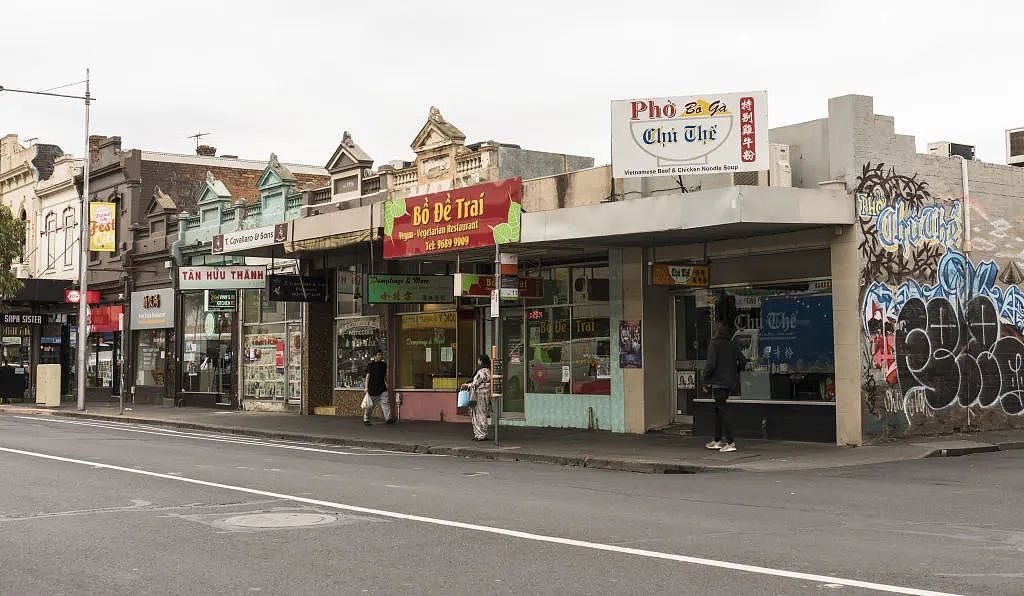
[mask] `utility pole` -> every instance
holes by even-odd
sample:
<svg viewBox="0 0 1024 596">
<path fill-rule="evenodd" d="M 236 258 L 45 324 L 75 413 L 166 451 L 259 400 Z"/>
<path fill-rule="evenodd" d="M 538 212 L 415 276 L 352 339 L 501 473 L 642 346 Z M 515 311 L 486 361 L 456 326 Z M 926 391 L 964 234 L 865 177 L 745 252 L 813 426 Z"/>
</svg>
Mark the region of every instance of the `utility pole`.
<svg viewBox="0 0 1024 596">
<path fill-rule="evenodd" d="M 90 120 L 90 103 L 96 100 L 90 96 L 90 72 L 87 68 L 85 80 L 74 84 L 85 83 L 85 96 L 77 96 L 50 92 L 13 89 L 0 86 L 0 92 L 18 93 L 84 100 L 85 106 L 85 142 L 83 176 L 83 189 L 81 201 L 80 229 L 79 286 L 80 295 L 77 328 L 77 403 L 79 411 L 85 409 L 86 356 L 88 337 L 87 263 L 89 252 L 88 239 L 89 215 L 88 211 L 90 168 L 89 126 Z"/>
</svg>

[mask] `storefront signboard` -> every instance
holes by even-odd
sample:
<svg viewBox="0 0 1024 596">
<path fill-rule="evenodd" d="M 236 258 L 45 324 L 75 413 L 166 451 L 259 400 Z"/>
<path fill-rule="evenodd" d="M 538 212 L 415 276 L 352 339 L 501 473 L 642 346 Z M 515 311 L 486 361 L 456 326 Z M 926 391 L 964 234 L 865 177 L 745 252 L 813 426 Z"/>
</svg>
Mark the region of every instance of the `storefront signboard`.
<svg viewBox="0 0 1024 596">
<path fill-rule="evenodd" d="M 387 200 L 384 204 L 384 258 L 396 258 L 423 255 L 508 244 L 519 242 L 520 236 L 522 185 L 521 179 L 516 178 L 470 186 L 427 195 Z"/>
<path fill-rule="evenodd" d="M 67 289 L 65 292 L 65 303 L 78 304 L 81 298 L 81 290 Z M 87 304 L 98 304 L 100 301 L 100 291 L 88 290 L 87 293 Z"/>
<path fill-rule="evenodd" d="M 123 308 L 120 304 L 90 308 L 88 314 L 89 333 L 113 333 L 121 330 L 121 321 L 123 313 Z"/>
<path fill-rule="evenodd" d="M 43 315 L 39 314 L 25 313 L 4 313 L 1 320 L 3 324 L 23 325 L 42 324 L 43 322 Z"/>
<path fill-rule="evenodd" d="M 211 312 L 237 312 L 238 294 L 236 290 L 222 290 L 212 289 L 205 292 L 205 310 Z"/>
<path fill-rule="evenodd" d="M 181 267 L 178 274 L 179 288 L 183 290 L 202 289 L 264 289 L 266 281 L 266 265 L 257 266 L 223 266 L 219 267 L 207 266 Z"/>
<path fill-rule="evenodd" d="M 620 368 L 633 368 L 637 369 L 642 368 L 642 341 L 641 320 L 621 320 L 620 325 L 619 348 L 619 364 Z"/>
<path fill-rule="evenodd" d="M 266 281 L 269 301 L 309 302 L 326 302 L 329 297 L 329 283 L 327 277 L 317 277 L 294 275 L 269 275 Z"/>
<path fill-rule="evenodd" d="M 131 304 L 129 316 L 129 329 L 134 330 L 174 328 L 175 318 L 174 291 L 171 287 L 157 290 L 137 291 L 131 293 Z"/>
<path fill-rule="evenodd" d="M 221 254 L 225 252 L 233 252 L 253 248 L 263 247 L 288 241 L 288 223 L 280 223 L 275 225 L 220 234 L 213 236 L 211 250 L 212 254 Z"/>
<path fill-rule="evenodd" d="M 424 303 L 449 303 L 454 302 L 454 277 L 450 275 L 382 275 L 368 275 L 368 300 L 371 304 L 394 303 L 405 303 L 409 304 Z"/>
<path fill-rule="evenodd" d="M 709 267 L 704 265 L 678 266 L 659 263 L 651 264 L 651 285 L 667 286 L 707 287 L 709 283 Z"/>
<path fill-rule="evenodd" d="M 612 140 L 612 168 L 614 178 L 741 172 L 768 170 L 768 124 L 766 118 L 766 93 L 762 91 L 691 96 L 640 98 L 611 102 Z"/>
<path fill-rule="evenodd" d="M 116 204 L 111 202 L 101 202 L 91 201 L 89 205 L 89 251 L 112 252 L 116 250 Z"/>
<path fill-rule="evenodd" d="M 491 275 L 469 274 L 455 274 L 455 296 L 489 298 L 493 289 L 495 289 L 495 277 Z M 543 298 L 543 284 L 541 278 L 527 278 L 521 277 L 517 278 L 519 298 Z"/>
</svg>

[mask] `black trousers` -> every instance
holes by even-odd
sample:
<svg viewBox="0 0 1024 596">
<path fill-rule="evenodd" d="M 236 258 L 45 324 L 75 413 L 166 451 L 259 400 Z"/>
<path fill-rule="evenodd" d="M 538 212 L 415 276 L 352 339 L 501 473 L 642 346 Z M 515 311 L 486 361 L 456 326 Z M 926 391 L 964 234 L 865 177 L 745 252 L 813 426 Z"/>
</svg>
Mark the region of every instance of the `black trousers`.
<svg viewBox="0 0 1024 596">
<path fill-rule="evenodd" d="M 716 387 L 712 389 L 712 394 L 715 401 L 715 428 L 714 441 L 720 441 L 724 438 L 727 443 L 733 443 L 734 439 L 731 426 L 728 421 L 727 412 L 728 408 L 727 399 L 730 393 L 729 389 Z"/>
</svg>

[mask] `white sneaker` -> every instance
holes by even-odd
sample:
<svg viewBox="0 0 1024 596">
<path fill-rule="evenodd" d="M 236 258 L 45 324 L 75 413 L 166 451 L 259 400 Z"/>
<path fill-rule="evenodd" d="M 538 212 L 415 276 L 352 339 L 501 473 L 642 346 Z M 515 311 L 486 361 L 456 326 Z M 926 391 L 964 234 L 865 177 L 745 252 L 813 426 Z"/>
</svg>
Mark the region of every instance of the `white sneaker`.
<svg viewBox="0 0 1024 596">
<path fill-rule="evenodd" d="M 724 443 L 719 450 L 719 451 L 724 453 L 729 452 L 735 452 L 737 449 L 734 443 Z"/>
<path fill-rule="evenodd" d="M 726 444 L 719 441 L 712 441 L 705 445 L 706 448 L 712 450 L 719 450 Z"/>
</svg>

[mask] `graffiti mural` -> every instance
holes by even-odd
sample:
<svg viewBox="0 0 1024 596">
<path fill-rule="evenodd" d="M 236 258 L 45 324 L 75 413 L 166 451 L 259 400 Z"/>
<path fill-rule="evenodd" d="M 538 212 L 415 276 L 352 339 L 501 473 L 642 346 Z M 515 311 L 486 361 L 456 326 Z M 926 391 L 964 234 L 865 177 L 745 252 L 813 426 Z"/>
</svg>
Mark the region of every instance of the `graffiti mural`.
<svg viewBox="0 0 1024 596">
<path fill-rule="evenodd" d="M 859 246 L 863 267 L 860 285 L 865 285 L 873 281 L 895 284 L 908 277 L 922 276 L 928 278 L 934 276 L 938 261 L 945 250 L 959 246 L 962 234 L 960 201 L 948 201 L 948 205 L 934 200 L 925 182 L 918 180 L 916 176 L 899 175 L 892 166 L 887 170 L 884 163 L 864 164 L 854 192 L 862 241 Z"/>
<path fill-rule="evenodd" d="M 927 183 L 885 165 L 866 163 L 858 177 L 855 198 L 861 237 L 861 318 L 864 336 L 862 395 L 866 412 L 878 419 L 899 414 L 909 427 L 946 409 L 959 408 L 998 412 L 1010 416 L 1024 416 L 1024 291 L 1005 274 L 1001 282 L 999 266 L 992 260 L 974 262 L 962 252 L 963 210 L 961 200 L 933 198 Z"/>
</svg>

